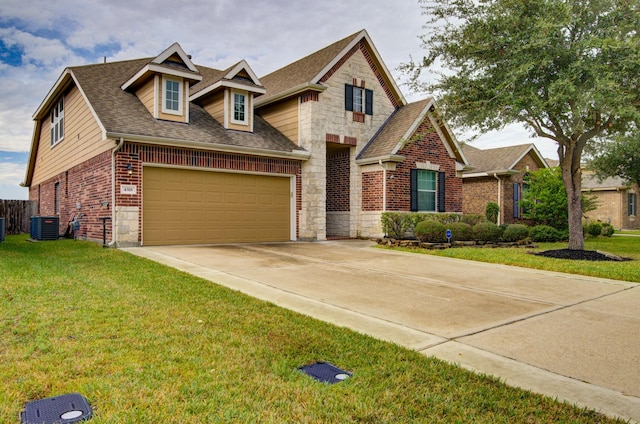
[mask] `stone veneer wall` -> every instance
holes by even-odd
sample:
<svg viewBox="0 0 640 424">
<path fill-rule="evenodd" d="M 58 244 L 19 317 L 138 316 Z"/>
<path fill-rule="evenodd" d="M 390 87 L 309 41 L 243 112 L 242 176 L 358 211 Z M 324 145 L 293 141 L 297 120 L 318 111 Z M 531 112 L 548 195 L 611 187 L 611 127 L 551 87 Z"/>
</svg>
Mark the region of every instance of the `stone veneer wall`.
<svg viewBox="0 0 640 424">
<path fill-rule="evenodd" d="M 327 135 L 338 135 L 337 142 L 356 147 L 351 149 L 351 163 L 355 162 L 356 156 L 395 110 L 396 103 L 388 94 L 388 87 L 382 85 L 383 80 L 378 72 L 372 69 L 372 61 L 365 45 L 359 44 L 352 49 L 321 81 L 328 88 L 318 95 L 318 101 L 307 101 L 300 104 L 299 140 L 300 146 L 311 152 L 311 159 L 303 164 L 302 173 L 303 188 L 302 205 L 300 216 L 300 239 L 326 240 L 328 219 L 333 228 L 349 228 L 349 236 L 356 237 L 360 231 L 361 181 L 358 167 L 352 165 L 350 179 L 350 207 L 349 222 L 338 223 L 334 220 L 346 219 L 346 214 L 335 214 L 331 218 L 327 218 L 326 189 L 326 145 Z M 365 84 L 365 88 L 373 90 L 373 115 L 365 115 L 363 123 L 354 121 L 352 112 L 344 110 L 345 83 L 359 85 Z"/>
</svg>

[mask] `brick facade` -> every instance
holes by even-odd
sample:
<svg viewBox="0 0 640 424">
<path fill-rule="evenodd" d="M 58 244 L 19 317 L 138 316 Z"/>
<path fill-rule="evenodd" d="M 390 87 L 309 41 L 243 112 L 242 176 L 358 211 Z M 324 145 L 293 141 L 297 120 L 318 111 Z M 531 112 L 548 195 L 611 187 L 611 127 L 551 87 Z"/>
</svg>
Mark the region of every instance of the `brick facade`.
<svg viewBox="0 0 640 424">
<path fill-rule="evenodd" d="M 406 157 L 403 161 L 397 164 L 395 170 L 387 171 L 386 198 L 386 210 L 393 211 L 410 211 L 410 170 L 418 167 L 416 163 L 429 163 L 439 167 L 439 172 L 445 172 L 445 212 L 462 212 L 462 179 L 456 174 L 456 160 L 450 157 L 443 141 L 433 127 L 427 118 L 419 127 L 414 138 L 398 151 L 398 155 Z M 365 190 L 363 180 L 363 191 Z"/>
<path fill-rule="evenodd" d="M 595 196 L 597 204 L 596 209 L 585 214 L 587 220 L 599 221 L 609 223 L 616 229 L 622 229 L 633 230 L 640 229 L 640 218 L 637 216 L 629 216 L 629 193 L 635 193 L 636 199 L 636 207 L 639 206 L 640 198 L 640 191 L 637 186 L 626 189 L 617 190 L 615 189 L 607 190 L 600 190 L 583 193 L 587 196 Z"/>
<path fill-rule="evenodd" d="M 383 198 L 384 171 L 376 171 L 374 172 L 362 172 L 362 211 L 383 211 Z"/>
<path fill-rule="evenodd" d="M 301 195 L 302 185 L 301 162 L 293 159 L 282 159 L 236 154 L 171 147 L 151 145 L 126 143 L 122 149 L 117 153 L 116 162 L 116 205 L 121 206 L 137 207 L 142 211 L 142 194 L 144 190 L 142 182 L 142 164 L 158 164 L 193 168 L 241 171 L 249 173 L 280 174 L 296 175 L 296 237 L 298 236 L 299 226 L 299 212 L 301 208 Z M 121 194 L 119 186 L 123 184 L 137 185 L 136 195 Z M 141 242 L 142 230 L 142 212 L 138 216 L 138 242 Z M 128 174 L 127 164 L 132 166 L 132 175 Z"/>
<path fill-rule="evenodd" d="M 465 178 L 462 189 L 462 197 L 463 201 L 462 210 L 464 214 L 485 214 L 487 203 L 492 202 L 497 204 L 501 204 L 500 217 L 499 222 L 502 224 L 508 224 L 520 222 L 528 222 L 521 217 L 519 218 L 514 217 L 514 183 L 519 183 L 521 188 L 526 171 L 535 171 L 541 168 L 530 152 L 528 153 L 511 169 L 519 173 L 508 175 L 497 175 L 500 181 L 493 175 L 480 177 Z M 498 194 L 498 187 L 500 187 L 500 194 Z"/>
<path fill-rule="evenodd" d="M 329 212 L 350 211 L 350 154 L 349 150 L 342 150 L 332 153 L 328 153 L 326 167 L 327 168 L 326 177 L 327 196 L 326 209 Z"/>
<path fill-rule="evenodd" d="M 59 233 L 64 234 L 70 221 L 75 217 L 79 217 L 80 229 L 76 236 L 87 239 L 102 242 L 103 236 L 103 222 L 100 217 L 111 217 L 112 200 L 111 165 L 111 152 L 105 152 L 54 177 L 36 186 L 30 187 L 30 200 L 37 200 L 39 205 L 39 215 L 45 216 L 58 215 L 60 224 Z M 55 210 L 55 183 L 59 183 L 59 214 Z M 111 224 L 107 220 L 106 233 L 107 240 L 111 240 Z"/>
</svg>

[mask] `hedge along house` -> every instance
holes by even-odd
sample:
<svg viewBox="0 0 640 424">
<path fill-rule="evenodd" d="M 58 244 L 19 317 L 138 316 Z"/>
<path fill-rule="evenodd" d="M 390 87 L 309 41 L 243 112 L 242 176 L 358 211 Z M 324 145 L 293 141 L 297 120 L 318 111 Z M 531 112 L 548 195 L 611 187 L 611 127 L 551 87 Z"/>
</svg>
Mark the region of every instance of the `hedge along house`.
<svg viewBox="0 0 640 424">
<path fill-rule="evenodd" d="M 438 119 L 432 99 L 407 105 L 365 30 L 361 31 L 260 79 L 244 60 L 222 71 L 195 64 L 177 43 L 153 58 L 66 68 L 34 114 L 35 128 L 24 185 L 30 188 L 30 200 L 38 200 L 40 215 L 60 215 L 61 233 L 73 217 L 80 217 L 80 236 L 101 241 L 105 218 L 108 241 L 115 246 L 306 240 L 324 240 L 328 236 L 363 237 L 380 235 L 380 214 L 385 210 L 418 210 L 457 212 L 462 210 L 460 173 L 467 162 L 449 129 Z"/>
<path fill-rule="evenodd" d="M 527 172 L 549 167 L 547 163 L 533 143 L 499 148 L 481 150 L 468 145 L 463 146 L 463 150 L 470 163 L 471 167 L 463 172 L 463 213 L 485 215 L 487 203 L 492 202 L 499 206 L 498 224 L 509 224 L 518 222 L 524 219 L 522 207 L 520 201 L 526 188 L 524 178 Z"/>
</svg>

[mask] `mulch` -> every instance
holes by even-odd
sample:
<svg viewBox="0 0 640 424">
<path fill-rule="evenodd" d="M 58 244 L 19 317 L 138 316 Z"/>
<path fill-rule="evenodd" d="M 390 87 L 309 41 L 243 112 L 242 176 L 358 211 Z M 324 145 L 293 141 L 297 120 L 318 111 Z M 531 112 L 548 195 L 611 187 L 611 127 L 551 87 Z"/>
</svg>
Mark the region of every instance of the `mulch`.
<svg viewBox="0 0 640 424">
<path fill-rule="evenodd" d="M 632 259 L 628 258 L 625 258 L 604 252 L 588 250 L 557 249 L 559 250 L 551 250 L 535 253 L 534 254 L 538 256 L 542 256 L 550 258 L 577 260 L 600 261 L 628 261 Z"/>
</svg>

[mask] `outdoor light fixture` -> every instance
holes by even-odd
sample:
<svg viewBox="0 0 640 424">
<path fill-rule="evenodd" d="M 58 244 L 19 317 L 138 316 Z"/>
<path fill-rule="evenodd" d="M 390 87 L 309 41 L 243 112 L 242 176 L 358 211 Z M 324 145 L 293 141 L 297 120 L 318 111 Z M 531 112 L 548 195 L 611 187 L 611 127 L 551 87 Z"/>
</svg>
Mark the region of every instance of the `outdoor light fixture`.
<svg viewBox="0 0 640 424">
<path fill-rule="evenodd" d="M 127 168 L 128 175 L 132 175 L 133 171 L 133 169 L 132 164 L 128 163 L 126 168 Z"/>
</svg>

